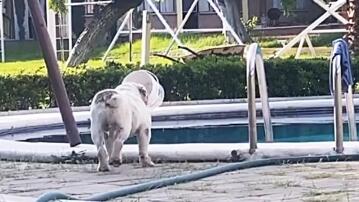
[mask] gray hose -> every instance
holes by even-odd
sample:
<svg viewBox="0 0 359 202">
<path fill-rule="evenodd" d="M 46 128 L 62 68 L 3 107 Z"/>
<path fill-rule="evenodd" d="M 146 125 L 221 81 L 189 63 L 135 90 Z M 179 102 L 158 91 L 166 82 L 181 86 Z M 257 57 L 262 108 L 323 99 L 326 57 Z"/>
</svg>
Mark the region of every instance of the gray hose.
<svg viewBox="0 0 359 202">
<path fill-rule="evenodd" d="M 82 199 L 78 199 L 69 195 L 64 194 L 59 192 L 50 192 L 46 193 L 38 198 L 36 202 L 47 202 L 53 200 L 58 200 L 62 199 L 67 200 L 98 201 L 104 201 L 137 193 L 151 190 L 161 188 L 167 186 L 193 181 L 212 176 L 228 172 L 250 168 L 274 165 L 288 164 L 318 162 L 348 161 L 359 161 L 359 155 L 355 154 L 356 155 L 341 155 L 319 156 L 294 157 L 286 158 L 277 158 L 257 160 L 243 162 L 233 163 L 228 164 L 184 175 L 171 177 L 147 182 L 135 185 L 128 186 L 114 191 L 98 194 L 92 196 L 88 198 Z"/>
</svg>

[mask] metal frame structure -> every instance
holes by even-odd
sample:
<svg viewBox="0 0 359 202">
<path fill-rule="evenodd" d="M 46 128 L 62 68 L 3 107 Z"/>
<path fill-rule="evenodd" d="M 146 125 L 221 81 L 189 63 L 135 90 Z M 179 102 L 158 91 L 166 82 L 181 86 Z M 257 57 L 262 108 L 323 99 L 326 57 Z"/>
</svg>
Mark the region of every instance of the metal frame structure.
<svg viewBox="0 0 359 202">
<path fill-rule="evenodd" d="M 58 14 L 54 11 L 50 9 L 48 5 L 46 6 L 47 20 L 47 27 L 54 50 L 56 54 L 56 57 L 59 52 L 63 54 L 66 52 L 70 53 L 70 50 L 59 49 L 57 42 L 59 40 L 64 40 L 64 38 L 62 38 L 64 28 L 68 32 L 67 36 L 69 49 L 72 48 L 72 25 L 71 6 L 67 6 L 68 11 L 65 17 Z M 64 21 L 60 20 L 59 19 L 60 24 L 57 24 L 57 22 L 56 17 L 63 18 L 67 18 L 67 22 L 65 22 L 65 24 L 60 23 Z M 71 0 L 67 0 L 67 5 L 71 3 Z M 60 42 L 61 44 L 64 42 Z M 57 35 L 60 34 L 60 36 Z"/>
<path fill-rule="evenodd" d="M 0 0 L 0 7 L 1 11 L 0 16 L 0 44 L 1 60 L 4 64 L 5 61 L 5 44 L 4 31 L 3 14 L 3 0 Z"/>
<path fill-rule="evenodd" d="M 165 52 L 165 55 L 168 55 L 169 52 L 174 43 L 180 46 L 183 46 L 182 42 L 179 40 L 178 35 L 184 32 L 206 32 L 204 33 L 223 31 L 223 27 L 222 29 L 183 29 L 190 16 L 193 12 L 199 0 L 194 0 L 189 10 L 183 20 L 177 20 L 178 27 L 176 31 L 172 29 L 157 8 L 153 2 L 153 0 L 146 0 L 149 6 L 158 18 L 165 28 L 164 30 L 157 30 L 151 29 L 151 33 L 168 33 L 172 36 L 172 40 Z M 126 15 L 115 36 L 107 50 L 104 55 L 102 59 L 105 60 L 107 59 L 109 53 L 112 49 L 119 37 L 121 33 L 122 34 L 143 33 L 143 31 L 139 30 L 133 31 L 132 29 L 124 32 L 125 25 L 129 23 L 129 20 L 133 19 L 128 17 L 132 14 L 133 10 L 130 10 Z M 220 18 L 222 22 L 224 28 L 228 29 L 234 37 L 237 43 L 241 45 L 243 44 L 239 37 L 230 25 L 221 12 L 216 4 L 211 0 L 206 0 Z M 181 5 L 177 4 L 177 9 L 182 9 Z M 176 13 L 182 13 L 181 10 Z"/>
<path fill-rule="evenodd" d="M 47 11 L 48 32 L 50 33 L 51 41 L 55 50 L 56 53 L 60 52 L 65 53 L 63 52 L 67 52 L 70 54 L 73 47 L 72 34 L 72 7 L 75 6 L 97 5 L 103 5 L 108 4 L 113 2 L 112 0 L 108 0 L 91 2 L 74 2 L 74 4 L 71 0 L 67 0 L 66 4 L 68 12 L 67 11 L 66 17 L 67 21 L 66 24 L 58 25 L 56 23 L 56 13 L 47 6 L 46 5 Z M 62 26 L 62 28 L 66 27 L 67 28 L 68 36 L 67 35 L 69 49 L 67 50 L 59 50 L 57 46 L 57 42 L 58 38 L 56 29 L 58 26 Z"/>
<path fill-rule="evenodd" d="M 303 47 L 305 40 L 307 43 L 310 51 L 313 56 L 315 56 L 315 51 L 308 35 L 316 33 L 316 34 L 321 33 L 345 33 L 348 31 L 345 29 L 338 29 L 320 30 L 316 30 L 314 29 L 318 26 L 329 17 L 332 16 L 339 20 L 339 21 L 345 25 L 348 24 L 348 20 L 347 20 L 336 12 L 336 11 L 347 3 L 347 0 L 338 0 L 334 2 L 330 2 L 329 4 L 326 3 L 322 0 L 313 0 L 316 4 L 325 10 L 326 12 L 321 16 L 294 38 L 286 45 L 278 51 L 275 55 L 275 57 L 278 57 L 282 55 L 289 49 L 299 42 L 299 45 L 297 50 L 296 57 L 297 58 L 299 57 Z"/>
</svg>

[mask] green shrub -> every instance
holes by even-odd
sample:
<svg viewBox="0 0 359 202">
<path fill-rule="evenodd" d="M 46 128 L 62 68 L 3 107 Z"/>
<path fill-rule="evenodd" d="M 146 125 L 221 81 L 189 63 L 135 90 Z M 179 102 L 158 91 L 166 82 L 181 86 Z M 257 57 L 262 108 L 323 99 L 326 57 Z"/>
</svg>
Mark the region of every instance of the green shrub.
<svg viewBox="0 0 359 202">
<path fill-rule="evenodd" d="M 238 57 L 209 57 L 201 60 L 195 60 L 187 64 L 161 65 L 150 65 L 144 68 L 155 73 L 159 78 L 165 90 L 166 95 L 165 100 L 169 101 L 211 99 L 236 98 L 242 98 L 246 97 L 246 74 L 244 60 Z M 325 95 L 329 94 L 328 85 L 329 72 L 328 61 L 323 59 L 307 60 L 283 59 L 270 59 L 265 62 L 269 97 L 275 97 L 298 96 L 308 96 Z M 130 65 L 124 66 L 114 63 L 109 63 L 106 67 L 97 69 L 84 67 L 66 69 L 63 75 L 71 103 L 75 106 L 80 106 L 89 105 L 90 101 L 96 92 L 102 89 L 108 88 L 112 88 L 118 85 L 125 75 L 134 70 L 139 69 L 137 65 Z M 54 97 L 50 90 L 49 81 L 45 75 L 33 75 L 0 76 L 0 110 L 15 110 L 32 108 L 55 107 Z M 358 75 L 358 62 L 354 60 L 353 69 L 353 75 Z"/>
</svg>

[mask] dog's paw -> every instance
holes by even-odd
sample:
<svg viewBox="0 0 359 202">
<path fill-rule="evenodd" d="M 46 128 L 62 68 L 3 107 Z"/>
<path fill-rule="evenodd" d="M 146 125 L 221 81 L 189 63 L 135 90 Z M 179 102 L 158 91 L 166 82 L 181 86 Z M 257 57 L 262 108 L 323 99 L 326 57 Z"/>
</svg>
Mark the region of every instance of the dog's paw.
<svg viewBox="0 0 359 202">
<path fill-rule="evenodd" d="M 112 159 L 114 160 L 110 160 L 109 164 L 113 166 L 114 167 L 119 167 L 122 163 L 123 162 L 119 159 Z"/>
<path fill-rule="evenodd" d="M 98 172 L 106 172 L 110 171 L 110 169 L 108 165 L 99 165 L 97 169 Z"/>
<path fill-rule="evenodd" d="M 146 158 L 141 158 L 140 161 L 142 165 L 142 167 L 154 167 L 155 166 L 155 162 L 154 164 L 153 161 L 148 157 Z"/>
</svg>

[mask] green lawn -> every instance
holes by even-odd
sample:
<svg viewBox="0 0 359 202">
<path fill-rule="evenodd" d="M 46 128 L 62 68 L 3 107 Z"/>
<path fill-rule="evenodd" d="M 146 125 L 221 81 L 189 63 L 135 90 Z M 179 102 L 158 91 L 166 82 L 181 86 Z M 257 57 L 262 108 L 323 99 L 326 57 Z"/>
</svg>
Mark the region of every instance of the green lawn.
<svg viewBox="0 0 359 202">
<path fill-rule="evenodd" d="M 33 41 L 26 41 L 20 42 L 10 41 L 6 43 L 6 55 L 7 63 L 0 63 L 0 74 L 32 74 L 39 71 L 45 73 L 45 66 L 40 49 L 39 48 L 37 42 Z M 225 40 L 223 36 L 219 34 L 215 34 L 213 35 L 182 35 L 180 38 L 183 43 L 190 48 L 197 51 L 203 49 L 224 44 Z M 109 55 L 108 60 L 123 63 L 129 63 L 129 43 L 123 43 L 116 45 Z M 156 35 L 151 37 L 151 52 L 163 53 L 171 42 L 171 38 L 166 35 Z M 99 47 L 94 53 L 91 60 L 89 61 L 87 65 L 94 68 L 101 67 L 105 65 L 101 59 L 107 47 Z M 267 58 L 271 57 L 278 48 L 278 43 L 272 38 L 272 42 L 267 40 L 263 41 L 260 45 L 264 46 L 263 51 L 264 57 Z M 136 63 L 140 62 L 141 40 L 136 40 L 133 44 L 133 59 L 132 63 Z M 330 47 L 320 47 L 315 49 L 318 57 L 328 57 L 330 53 Z M 178 49 L 175 44 L 170 54 L 173 57 L 179 57 L 188 52 Z M 150 61 L 151 63 L 158 64 L 170 63 L 170 61 L 165 59 L 154 56 L 151 56 Z M 301 57 L 305 58 L 309 58 L 311 57 L 307 49 L 305 47 Z M 284 55 L 285 58 L 296 54 L 296 49 L 294 48 Z M 63 63 L 60 63 L 60 67 L 64 68 Z"/>
</svg>

